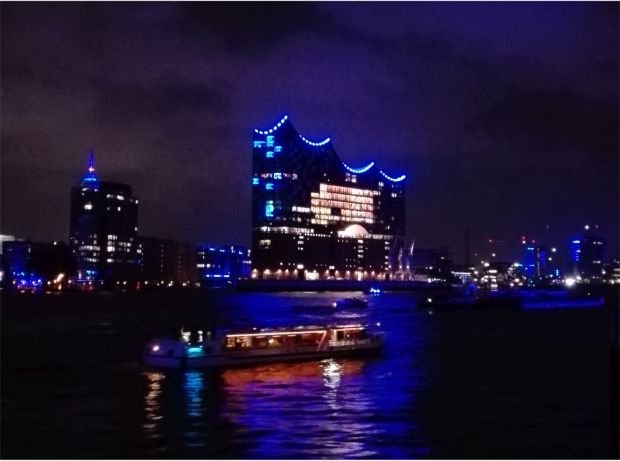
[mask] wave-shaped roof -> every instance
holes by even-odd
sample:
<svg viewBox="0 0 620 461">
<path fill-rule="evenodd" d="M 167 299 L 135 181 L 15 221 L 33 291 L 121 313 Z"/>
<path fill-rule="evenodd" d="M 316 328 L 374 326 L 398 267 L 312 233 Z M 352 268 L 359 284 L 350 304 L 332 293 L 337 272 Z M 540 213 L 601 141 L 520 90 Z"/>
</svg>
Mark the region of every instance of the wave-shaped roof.
<svg viewBox="0 0 620 461">
<path fill-rule="evenodd" d="M 389 175 L 377 167 L 374 161 L 362 167 L 357 168 L 352 167 L 341 161 L 346 170 L 355 174 L 362 174 L 372 170 L 373 168 L 377 168 L 380 174 L 386 179 L 393 182 L 400 182 L 406 179 L 406 175 L 403 174 L 399 176 L 395 177 Z M 287 121 L 290 123 L 288 115 L 284 115 L 279 122 L 277 122 L 271 129 L 262 130 L 254 129 L 254 132 L 261 135 L 267 135 L 272 134 L 284 125 Z M 298 133 L 299 136 L 304 142 L 312 147 L 321 147 L 331 142 L 331 138 L 328 137 L 321 141 L 315 142 L 309 140 L 302 135 Z"/>
</svg>

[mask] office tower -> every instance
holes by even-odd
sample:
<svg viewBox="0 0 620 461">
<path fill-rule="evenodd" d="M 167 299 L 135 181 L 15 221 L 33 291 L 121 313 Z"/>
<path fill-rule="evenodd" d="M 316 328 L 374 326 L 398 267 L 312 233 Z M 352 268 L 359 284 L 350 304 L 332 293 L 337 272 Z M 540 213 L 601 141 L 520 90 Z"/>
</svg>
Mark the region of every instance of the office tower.
<svg viewBox="0 0 620 461">
<path fill-rule="evenodd" d="M 88 172 L 77 186 L 71 188 L 70 244 L 77 267 L 76 280 L 80 283 L 110 284 L 116 281 L 133 281 L 137 275 L 137 235 L 138 227 L 137 222 L 138 200 L 133 197 L 131 187 L 125 184 L 99 181 L 95 173 L 93 153 L 90 152 Z"/>
</svg>

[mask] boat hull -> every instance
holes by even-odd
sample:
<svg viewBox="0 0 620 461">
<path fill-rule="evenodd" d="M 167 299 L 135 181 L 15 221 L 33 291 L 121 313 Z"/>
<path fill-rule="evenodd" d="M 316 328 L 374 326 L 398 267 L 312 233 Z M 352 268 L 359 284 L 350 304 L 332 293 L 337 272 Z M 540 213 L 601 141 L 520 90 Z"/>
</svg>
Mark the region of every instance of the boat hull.
<svg viewBox="0 0 620 461">
<path fill-rule="evenodd" d="M 372 343 L 372 344 L 336 347 L 320 351 L 311 351 L 267 354 L 261 355 L 240 355 L 224 354 L 194 357 L 180 356 L 165 356 L 146 353 L 143 358 L 143 363 L 148 366 L 160 369 L 191 369 L 236 367 L 267 363 L 318 360 L 328 358 L 362 356 L 380 353 L 382 349 L 382 343 Z"/>
</svg>

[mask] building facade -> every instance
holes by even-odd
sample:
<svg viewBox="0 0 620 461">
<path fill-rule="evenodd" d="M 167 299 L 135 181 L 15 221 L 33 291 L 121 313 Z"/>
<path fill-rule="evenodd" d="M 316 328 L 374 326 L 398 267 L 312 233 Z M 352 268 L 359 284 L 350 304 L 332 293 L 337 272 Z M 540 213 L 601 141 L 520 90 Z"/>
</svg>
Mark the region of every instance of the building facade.
<svg viewBox="0 0 620 461">
<path fill-rule="evenodd" d="M 120 281 L 134 281 L 138 274 L 138 250 L 137 232 L 138 200 L 132 196 L 131 186 L 119 183 L 99 181 L 95 174 L 93 154 L 91 151 L 88 171 L 78 186 L 71 188 L 70 243 L 76 264 L 76 282 L 104 284 Z"/>
<path fill-rule="evenodd" d="M 189 287 L 198 282 L 197 257 L 196 246 L 189 243 L 175 241 L 171 239 L 163 239 L 152 237 L 139 237 L 139 255 L 140 279 L 144 287 Z"/>
<path fill-rule="evenodd" d="M 597 281 L 601 279 L 605 254 L 605 239 L 595 236 L 581 236 L 583 237 L 572 240 L 570 247 L 572 268 L 574 275 L 593 281 Z"/>
<path fill-rule="evenodd" d="M 5 288 L 34 291 L 52 285 L 56 289 L 60 283 L 66 284 L 69 274 L 73 272 L 75 267 L 70 249 L 64 242 L 41 243 L 23 239 L 3 240 L 3 249 L 1 257 L 2 276 L 0 281 Z"/>
<path fill-rule="evenodd" d="M 393 177 L 382 171 L 372 162 L 362 167 L 354 168 L 341 161 L 329 138 L 318 142 L 311 141 L 299 134 L 286 115 L 272 128 L 265 130 L 254 130 L 253 141 L 252 208 L 252 278 L 313 279 L 385 279 L 398 270 L 399 259 L 402 255 L 405 229 L 405 175 Z"/>
<path fill-rule="evenodd" d="M 250 254 L 249 250 L 243 246 L 229 245 L 222 245 L 200 244 L 197 247 L 197 268 L 200 280 L 202 286 L 219 285 L 223 282 L 234 281 L 245 278 L 249 278 L 251 269 Z"/>
</svg>

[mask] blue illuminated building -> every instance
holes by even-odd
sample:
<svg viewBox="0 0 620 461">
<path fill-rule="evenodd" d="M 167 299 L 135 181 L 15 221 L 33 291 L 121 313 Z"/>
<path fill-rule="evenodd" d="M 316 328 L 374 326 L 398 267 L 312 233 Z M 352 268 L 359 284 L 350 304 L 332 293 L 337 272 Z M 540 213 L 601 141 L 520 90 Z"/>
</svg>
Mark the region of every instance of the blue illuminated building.
<svg viewBox="0 0 620 461">
<path fill-rule="evenodd" d="M 548 257 L 548 248 L 544 246 L 539 246 L 532 244 L 526 244 L 524 247 L 524 254 L 522 272 L 528 277 L 543 277 L 547 275 Z"/>
<path fill-rule="evenodd" d="M 602 278 L 602 272 L 605 253 L 605 239 L 595 236 L 581 236 L 583 237 L 573 239 L 570 244 L 570 253 L 573 273 L 585 279 L 593 280 L 598 280 Z"/>
<path fill-rule="evenodd" d="M 94 157 L 92 151 L 89 156 L 88 170 L 78 186 L 71 188 L 70 244 L 77 268 L 75 277 L 78 282 L 100 285 L 118 283 L 135 280 L 138 274 L 138 244 L 137 237 L 138 227 L 137 222 L 138 200 L 133 197 L 131 186 L 119 183 L 99 181 L 95 173 Z"/>
<path fill-rule="evenodd" d="M 303 279 L 388 279 L 399 267 L 398 257 L 403 248 L 405 228 L 405 176 L 389 174 L 383 171 L 373 162 L 357 167 L 344 163 L 335 151 L 330 138 L 312 141 L 297 132 L 288 117 L 284 116 L 271 128 L 264 130 L 254 129 L 253 144 L 252 204 L 252 278 Z"/>
<path fill-rule="evenodd" d="M 4 241 L 2 245 L 2 252 L 3 266 L 8 274 L 15 276 L 22 273 L 28 272 L 30 269 L 32 246 L 30 241 L 18 239 L 8 241 Z"/>
<path fill-rule="evenodd" d="M 248 278 L 250 275 L 251 267 L 249 251 L 244 246 L 228 245 L 222 245 L 200 244 L 197 247 L 197 267 L 201 284 L 206 286 L 213 285 L 219 285 L 227 283 L 228 281 L 233 282 L 242 278 Z"/>
<path fill-rule="evenodd" d="M 55 280 L 61 280 L 74 269 L 70 250 L 64 242 L 42 243 L 31 242 L 31 240 L 15 239 L 2 242 L 2 253 L 1 263 L 3 274 L 3 286 L 18 290 L 37 291 L 42 288 L 45 283 Z"/>
</svg>

